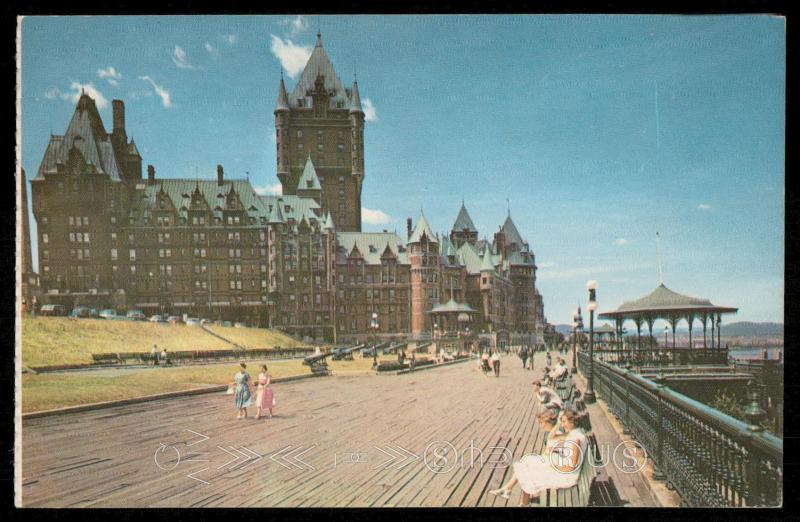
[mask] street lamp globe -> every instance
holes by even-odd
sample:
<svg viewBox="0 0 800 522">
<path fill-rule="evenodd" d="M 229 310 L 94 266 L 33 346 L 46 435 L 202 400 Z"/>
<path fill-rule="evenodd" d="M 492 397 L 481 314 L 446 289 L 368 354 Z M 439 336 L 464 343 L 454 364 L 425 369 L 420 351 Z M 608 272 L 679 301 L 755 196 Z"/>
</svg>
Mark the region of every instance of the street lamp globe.
<svg viewBox="0 0 800 522">
<path fill-rule="evenodd" d="M 589 280 L 586 284 L 587 289 L 590 290 L 595 290 L 597 287 L 597 281 L 595 280 Z"/>
</svg>

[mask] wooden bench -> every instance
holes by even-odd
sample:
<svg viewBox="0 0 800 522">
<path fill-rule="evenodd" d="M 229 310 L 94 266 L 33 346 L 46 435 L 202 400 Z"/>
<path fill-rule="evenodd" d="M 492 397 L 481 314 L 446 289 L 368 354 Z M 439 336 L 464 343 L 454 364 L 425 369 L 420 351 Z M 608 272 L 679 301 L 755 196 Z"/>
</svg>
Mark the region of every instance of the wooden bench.
<svg viewBox="0 0 800 522">
<path fill-rule="evenodd" d="M 119 355 L 116 353 L 108 353 L 94 354 L 93 352 L 92 356 L 93 364 L 119 364 L 120 362 Z"/>
<path fill-rule="evenodd" d="M 532 501 L 530 505 L 545 507 L 585 507 L 589 506 L 590 499 L 593 485 L 597 477 L 597 469 L 595 466 L 595 448 L 591 438 L 582 462 L 577 483 L 573 486 L 568 488 L 551 488 L 541 492 L 538 503 Z"/>
</svg>

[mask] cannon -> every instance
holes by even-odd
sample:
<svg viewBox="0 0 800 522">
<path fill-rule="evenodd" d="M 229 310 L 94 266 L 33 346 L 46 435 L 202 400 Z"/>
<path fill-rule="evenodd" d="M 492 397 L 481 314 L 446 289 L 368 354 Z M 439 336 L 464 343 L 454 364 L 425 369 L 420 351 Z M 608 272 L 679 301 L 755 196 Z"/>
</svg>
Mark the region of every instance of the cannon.
<svg viewBox="0 0 800 522">
<path fill-rule="evenodd" d="M 385 355 L 393 353 L 395 353 L 399 350 L 405 349 L 407 347 L 407 343 L 405 342 L 400 342 L 393 345 L 388 346 L 383 348 L 383 354 Z"/>
<path fill-rule="evenodd" d="M 314 374 L 320 374 L 327 375 L 329 372 L 326 360 L 327 354 L 321 353 L 322 354 L 308 356 L 304 358 L 302 364 L 310 367 L 311 372 Z"/>
<path fill-rule="evenodd" d="M 372 357 L 375 351 L 379 349 L 384 349 L 390 345 L 390 342 L 385 342 L 369 347 L 365 347 L 360 350 L 362 357 Z"/>
<path fill-rule="evenodd" d="M 351 347 L 344 347 L 334 348 L 332 352 L 332 360 L 353 360 L 353 351 L 363 348 L 366 345 L 358 345 Z"/>
</svg>

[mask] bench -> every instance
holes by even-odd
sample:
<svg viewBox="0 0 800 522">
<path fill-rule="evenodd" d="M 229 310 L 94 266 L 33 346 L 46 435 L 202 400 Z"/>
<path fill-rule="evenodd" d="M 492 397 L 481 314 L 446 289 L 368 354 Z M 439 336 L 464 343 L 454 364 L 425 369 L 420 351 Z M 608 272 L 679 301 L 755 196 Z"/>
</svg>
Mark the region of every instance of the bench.
<svg viewBox="0 0 800 522">
<path fill-rule="evenodd" d="M 94 354 L 93 352 L 92 356 L 93 364 L 119 364 L 120 360 L 117 353 L 108 353 Z"/>
<path fill-rule="evenodd" d="M 588 446 L 582 462 L 577 483 L 573 486 L 568 488 L 551 488 L 541 492 L 538 503 L 534 501 L 530 505 L 545 507 L 588 507 L 589 505 L 593 485 L 597 477 L 597 472 L 595 454 L 594 438 L 590 437 Z"/>
</svg>

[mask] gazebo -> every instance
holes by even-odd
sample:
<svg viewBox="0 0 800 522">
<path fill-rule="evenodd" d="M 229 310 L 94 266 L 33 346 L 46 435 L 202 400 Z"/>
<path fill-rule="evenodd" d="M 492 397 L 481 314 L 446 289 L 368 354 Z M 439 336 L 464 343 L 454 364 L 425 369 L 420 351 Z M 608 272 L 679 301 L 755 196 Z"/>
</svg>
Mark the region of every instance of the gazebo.
<svg viewBox="0 0 800 522">
<path fill-rule="evenodd" d="M 442 331 L 456 331 L 460 330 L 459 323 L 463 323 L 470 322 L 476 311 L 467 304 L 456 302 L 452 297 L 447 303 L 435 305 L 428 313 L 430 313 L 433 321 L 438 324 Z"/>
<path fill-rule="evenodd" d="M 652 338 L 654 322 L 659 319 L 665 319 L 672 327 L 672 348 L 675 349 L 675 330 L 680 321 L 686 320 L 688 324 L 689 338 L 689 346 L 692 347 L 692 332 L 695 321 L 700 319 L 703 329 L 703 347 L 708 349 L 707 340 L 707 328 L 710 322 L 711 328 L 711 347 L 715 345 L 714 327 L 716 326 L 716 349 L 720 349 L 721 315 L 737 313 L 737 308 L 713 305 L 708 299 L 691 297 L 674 292 L 661 283 L 653 292 L 641 298 L 631 301 L 625 302 L 614 311 L 601 313 L 597 317 L 616 321 L 617 334 L 621 337 L 623 323 L 627 320 L 632 320 L 637 328 L 637 347 L 641 347 L 641 326 L 646 323 Z"/>
</svg>

